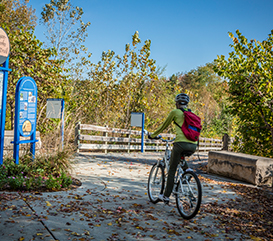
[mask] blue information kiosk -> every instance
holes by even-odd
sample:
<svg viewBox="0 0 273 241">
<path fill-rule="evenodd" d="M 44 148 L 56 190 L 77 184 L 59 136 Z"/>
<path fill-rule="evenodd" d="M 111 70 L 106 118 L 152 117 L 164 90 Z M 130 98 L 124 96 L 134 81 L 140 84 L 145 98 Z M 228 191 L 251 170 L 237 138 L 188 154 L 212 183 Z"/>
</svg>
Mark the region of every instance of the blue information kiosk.
<svg viewBox="0 0 273 241">
<path fill-rule="evenodd" d="M 35 143 L 39 140 L 36 140 L 36 125 L 37 103 L 37 86 L 34 80 L 30 77 L 23 77 L 19 79 L 19 80 L 16 86 L 15 103 L 15 114 L 14 137 L 14 152 L 13 156 L 16 164 L 19 164 L 19 144 L 30 143 L 31 145 L 30 151 L 34 160 L 35 156 Z M 30 140 L 20 140 L 21 135 L 23 137 L 30 137 Z"/>
<path fill-rule="evenodd" d="M 3 163 L 4 143 L 5 124 L 6 110 L 6 98 L 7 94 L 8 78 L 8 71 L 12 71 L 8 68 L 9 62 L 9 57 L 10 45 L 8 37 L 5 31 L 0 27 L 0 140 L 0 165 L 4 164 Z"/>
</svg>

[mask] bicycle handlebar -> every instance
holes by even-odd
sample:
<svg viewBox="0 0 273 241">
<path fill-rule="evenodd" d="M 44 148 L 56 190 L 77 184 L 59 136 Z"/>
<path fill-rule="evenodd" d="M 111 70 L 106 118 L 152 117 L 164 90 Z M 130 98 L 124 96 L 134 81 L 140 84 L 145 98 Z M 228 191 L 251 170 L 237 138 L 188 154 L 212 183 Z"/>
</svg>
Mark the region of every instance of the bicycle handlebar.
<svg viewBox="0 0 273 241">
<path fill-rule="evenodd" d="M 176 139 L 174 138 L 171 140 L 163 139 L 162 137 L 158 138 L 164 142 L 168 142 L 166 143 L 171 142 L 172 142 Z"/>
<path fill-rule="evenodd" d="M 160 135 L 156 138 L 154 139 L 159 139 L 163 141 L 164 142 L 168 142 L 166 143 L 170 142 L 172 142 L 176 139 L 174 137 L 172 140 L 162 139 L 164 138 Z M 144 130 L 144 134 L 149 135 L 149 133 L 145 128 Z"/>
</svg>

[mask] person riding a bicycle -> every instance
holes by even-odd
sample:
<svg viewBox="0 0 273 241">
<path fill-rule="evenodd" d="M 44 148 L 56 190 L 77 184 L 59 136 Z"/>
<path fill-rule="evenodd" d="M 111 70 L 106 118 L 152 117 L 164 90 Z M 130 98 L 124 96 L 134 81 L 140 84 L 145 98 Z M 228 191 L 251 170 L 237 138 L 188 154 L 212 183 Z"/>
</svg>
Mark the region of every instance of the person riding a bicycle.
<svg viewBox="0 0 273 241">
<path fill-rule="evenodd" d="M 158 198 L 163 201 L 167 204 L 169 203 L 169 198 L 172 192 L 174 184 L 174 179 L 175 173 L 181 157 L 181 153 L 184 151 L 188 151 L 195 152 L 197 147 L 197 141 L 191 141 L 187 139 L 179 126 L 175 125 L 175 131 L 176 137 L 174 142 L 170 160 L 170 165 L 168 175 L 167 182 L 164 194 L 160 194 Z M 176 96 L 175 99 L 176 104 L 176 108 L 171 111 L 166 119 L 160 127 L 153 133 L 148 135 L 148 139 L 154 139 L 168 127 L 172 122 L 176 122 L 178 125 L 182 126 L 184 119 L 184 115 L 180 108 L 188 110 L 188 104 L 190 100 L 188 94 L 181 93 Z M 189 169 L 186 160 L 183 169 L 185 171 Z"/>
</svg>

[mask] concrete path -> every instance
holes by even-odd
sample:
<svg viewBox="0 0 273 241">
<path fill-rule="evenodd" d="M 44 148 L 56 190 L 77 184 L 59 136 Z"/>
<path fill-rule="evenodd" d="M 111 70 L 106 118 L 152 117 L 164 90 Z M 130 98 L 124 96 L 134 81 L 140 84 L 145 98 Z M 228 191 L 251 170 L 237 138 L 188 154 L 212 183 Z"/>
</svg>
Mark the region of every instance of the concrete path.
<svg viewBox="0 0 273 241">
<path fill-rule="evenodd" d="M 200 212 L 194 219 L 187 221 L 180 216 L 176 208 L 173 196 L 169 207 L 162 203 L 152 204 L 149 200 L 147 193 L 147 182 L 151 165 L 163 154 L 155 153 L 108 154 L 96 153 L 76 154 L 73 175 L 82 182 L 82 186 L 74 190 L 59 192 L 53 192 L 32 194 L 28 193 L 5 193 L 5 199 L 0 200 L 0 241 L 21 240 L 58 240 L 62 241 L 71 240 L 173 240 L 247 240 L 251 238 L 236 232 L 228 232 L 226 227 L 219 223 L 216 216 L 206 211 L 206 205 L 214 203 L 224 203 L 231 199 L 239 198 L 236 194 L 225 186 L 217 183 L 213 184 L 205 181 L 202 182 L 203 192 L 203 199 Z M 198 161 L 194 156 L 189 163 L 192 168 L 204 165 L 207 161 L 205 156 L 201 156 L 202 162 Z M 228 182 L 238 182 L 230 179 L 201 174 L 201 177 Z"/>
</svg>

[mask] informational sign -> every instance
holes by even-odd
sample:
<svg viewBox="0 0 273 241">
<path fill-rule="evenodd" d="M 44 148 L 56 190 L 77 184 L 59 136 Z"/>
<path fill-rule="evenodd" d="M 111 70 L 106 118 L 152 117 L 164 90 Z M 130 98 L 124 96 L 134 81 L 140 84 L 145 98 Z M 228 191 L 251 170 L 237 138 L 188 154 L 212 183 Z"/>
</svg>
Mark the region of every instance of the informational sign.
<svg viewBox="0 0 273 241">
<path fill-rule="evenodd" d="M 47 104 L 46 117 L 49 118 L 61 118 L 62 114 L 62 103 L 63 99 L 47 99 Z"/>
<path fill-rule="evenodd" d="M 140 127 L 142 128 L 141 137 L 141 152 L 144 152 L 144 121 L 145 117 L 144 113 L 132 112 L 131 115 L 131 126 Z"/>
<path fill-rule="evenodd" d="M 16 86 L 15 103 L 15 117 L 14 140 L 14 158 L 17 164 L 19 163 L 19 144 L 26 143 L 31 143 L 31 151 L 34 159 L 35 153 L 36 131 L 36 126 L 37 104 L 37 86 L 34 80 L 30 77 L 21 77 Z M 27 137 L 31 137 L 30 140 L 20 141 L 20 136 Z"/>
<path fill-rule="evenodd" d="M 61 135 L 62 149 L 63 149 L 64 131 L 64 99 L 47 99 L 47 108 L 46 117 L 49 118 L 57 118 L 61 119 L 62 123 L 61 128 Z"/>
<path fill-rule="evenodd" d="M 3 64 L 5 62 L 9 55 L 10 49 L 10 43 L 7 35 L 5 31 L 0 27 L 0 64 Z"/>
<path fill-rule="evenodd" d="M 140 127 L 142 127 L 143 121 L 143 113 L 132 112 L 131 115 L 131 126 Z"/>
<path fill-rule="evenodd" d="M 19 93 L 19 131 L 22 136 L 27 137 L 31 135 L 36 128 L 36 123 L 37 101 L 37 89 L 36 84 L 31 77 L 25 77 L 20 81 L 19 79 L 18 85 L 19 83 L 18 89 Z"/>
</svg>

